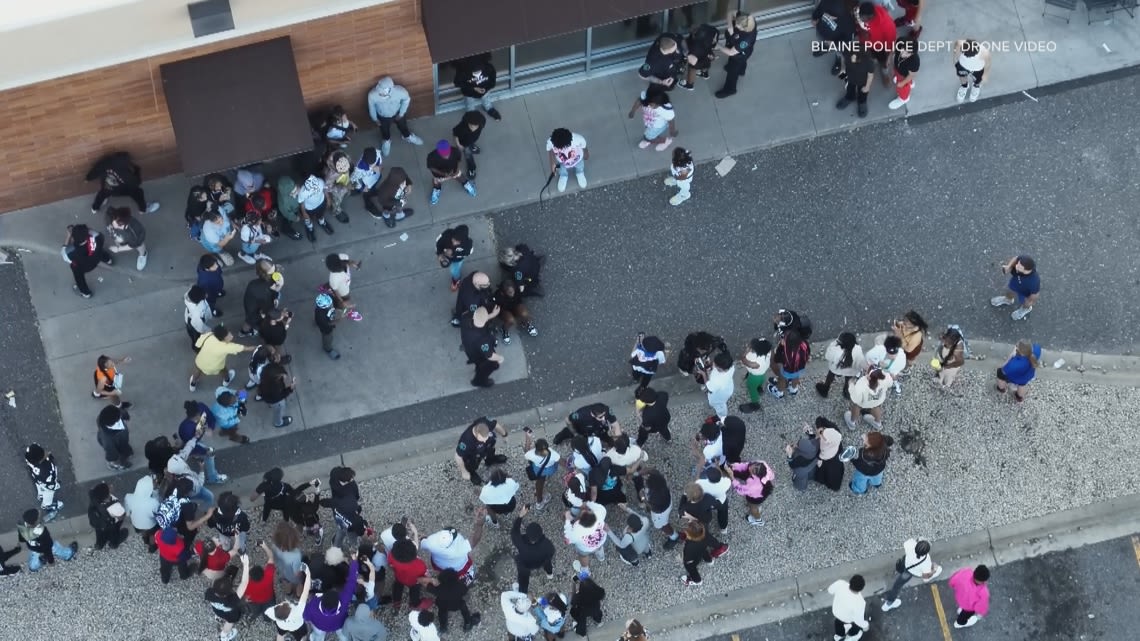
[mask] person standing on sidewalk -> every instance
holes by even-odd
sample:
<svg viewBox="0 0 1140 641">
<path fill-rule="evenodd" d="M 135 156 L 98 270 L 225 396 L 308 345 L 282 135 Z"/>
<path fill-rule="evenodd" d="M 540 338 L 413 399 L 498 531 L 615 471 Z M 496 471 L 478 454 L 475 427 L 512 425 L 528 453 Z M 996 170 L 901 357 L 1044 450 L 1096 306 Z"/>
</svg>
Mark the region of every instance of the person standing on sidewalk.
<svg viewBox="0 0 1140 641">
<path fill-rule="evenodd" d="M 474 180 L 476 176 L 477 165 L 474 156 L 481 152 L 477 142 L 486 124 L 486 118 L 479 111 L 467 111 L 461 118 L 460 122 L 452 130 L 454 147 L 460 151 L 466 164 L 466 175 L 469 180 Z"/>
<path fill-rule="evenodd" d="M 849 488 L 853 494 L 860 495 L 866 494 L 869 487 L 877 489 L 882 486 L 883 478 L 892 446 L 894 442 L 893 438 L 878 431 L 872 431 L 863 435 L 862 447 L 858 451 L 857 456 L 852 461 L 853 473 Z"/>
<path fill-rule="evenodd" d="M 146 231 L 141 222 L 133 216 L 129 208 L 123 207 L 119 208 L 111 208 L 108 212 L 110 219 L 110 223 L 107 229 L 114 243 L 107 249 L 114 254 L 129 251 L 137 251 L 136 270 L 141 271 L 146 268 L 148 254 L 145 243 Z"/>
<path fill-rule="evenodd" d="M 844 72 L 840 75 L 845 81 L 845 93 L 836 104 L 836 109 L 844 110 L 854 101 L 857 106 L 857 113 L 860 118 L 866 117 L 868 112 L 867 100 L 874 78 L 874 58 L 858 44 L 853 44 L 852 50 L 844 53 Z"/>
<path fill-rule="evenodd" d="M 361 320 L 362 316 L 356 309 L 355 303 L 350 298 L 351 279 L 352 269 L 360 269 L 361 261 L 350 259 L 349 255 L 344 253 L 334 253 L 326 255 L 325 264 L 329 272 L 327 283 L 319 288 L 323 293 L 330 294 L 333 298 L 336 309 L 352 320 L 357 321 Z"/>
<path fill-rule="evenodd" d="M 476 112 L 478 108 L 482 107 L 490 117 L 497 121 L 503 119 L 498 110 L 494 108 L 490 95 L 491 91 L 496 85 L 497 72 L 491 61 L 491 53 L 483 53 L 457 62 L 454 84 L 460 91 L 464 98 L 465 111 L 469 113 Z M 445 627 L 441 617 L 441 629 Z"/>
<path fill-rule="evenodd" d="M 812 23 L 815 28 L 819 41 L 813 44 L 812 51 L 814 57 L 824 56 L 830 51 L 834 53 L 834 61 L 830 74 L 838 77 L 843 70 L 844 56 L 842 48 L 854 40 L 855 28 L 853 0 L 820 0 L 812 14 Z"/>
<path fill-rule="evenodd" d="M 740 405 L 738 409 L 743 413 L 752 413 L 760 410 L 761 389 L 763 389 L 767 374 L 771 366 L 771 357 L 772 347 L 768 339 L 751 339 L 746 347 L 745 354 L 740 361 L 741 365 L 746 369 L 745 383 L 749 397 L 749 402 Z"/>
<path fill-rule="evenodd" d="M 290 377 L 284 366 L 277 362 L 271 362 L 264 367 L 258 387 L 258 398 L 266 403 L 271 407 L 273 414 L 273 427 L 282 428 L 289 426 L 294 420 L 291 416 L 285 415 L 286 403 L 287 398 L 295 392 L 296 384 L 296 377 Z"/>
<path fill-rule="evenodd" d="M 223 376 L 223 385 L 228 387 L 233 381 L 236 376 L 236 370 L 227 368 L 227 357 L 245 352 L 252 352 L 256 346 L 247 346 L 239 344 L 233 342 L 234 336 L 225 326 L 219 325 L 210 332 L 200 336 L 195 345 L 198 349 L 189 382 L 189 389 L 192 393 L 197 390 L 197 385 L 203 376 Z"/>
<path fill-rule="evenodd" d="M 963 39 L 956 41 L 953 52 L 953 57 L 955 61 L 955 70 L 958 77 L 960 86 L 956 95 L 956 101 L 960 103 L 964 102 L 968 96 L 970 102 L 974 102 L 978 99 L 982 85 L 987 78 L 990 68 L 990 52 L 983 44 L 971 39 Z"/>
<path fill-rule="evenodd" d="M 333 346 L 333 335 L 336 324 L 342 316 L 336 312 L 333 297 L 325 293 L 321 293 L 316 296 L 315 303 L 315 322 L 321 337 L 322 350 L 333 360 L 340 359 L 340 354 Z"/>
<path fill-rule="evenodd" d="M 450 291 L 454 292 L 458 290 L 462 275 L 462 265 L 464 260 L 471 255 L 473 248 L 473 241 L 470 237 L 468 225 L 463 224 L 453 227 L 448 227 L 437 237 L 435 246 L 437 259 L 441 267 L 448 268 L 451 279 Z M 489 288 L 490 282 L 488 277 L 486 283 Z"/>
<path fill-rule="evenodd" d="M 259 260 L 255 267 L 255 278 L 248 283 L 243 294 L 243 307 L 244 317 L 240 332 L 241 338 L 257 334 L 262 318 L 272 310 L 277 308 L 283 283 L 283 278 L 279 273 L 276 266 L 270 260 Z"/>
<path fill-rule="evenodd" d="M 464 190 L 474 198 L 477 194 L 476 187 L 473 181 L 465 178 L 460 167 L 461 154 L 457 153 L 451 146 L 449 141 L 440 139 L 437 143 L 434 150 L 427 155 L 426 165 L 432 177 L 432 190 L 430 194 L 430 205 L 438 204 L 443 183 L 452 180 L 458 180 Z"/>
<path fill-rule="evenodd" d="M 541 567 L 549 580 L 554 576 L 553 561 L 556 551 L 554 544 L 545 535 L 541 526 L 535 522 L 527 523 L 525 530 L 521 526 L 530 509 L 524 504 L 514 520 L 511 530 L 511 540 L 515 550 L 514 556 L 517 573 L 518 590 L 525 593 L 529 591 L 530 574 Z"/>
<path fill-rule="evenodd" d="M 589 151 L 586 139 L 581 135 L 564 128 L 558 128 L 553 130 L 547 142 L 546 147 L 552 173 L 558 172 L 557 188 L 560 193 L 564 191 L 568 181 L 569 170 L 574 169 L 578 186 L 584 190 L 588 184 L 584 173 L 585 163 L 589 158 Z"/>
<path fill-rule="evenodd" d="M 56 499 L 54 494 L 62 488 L 58 478 L 58 468 L 51 452 L 45 451 L 43 447 L 33 442 L 25 448 L 24 459 L 31 477 L 35 485 L 42 512 L 44 524 L 50 522 L 56 518 L 59 511 L 63 506 L 63 502 Z"/>
<path fill-rule="evenodd" d="M 828 587 L 828 592 L 833 595 L 832 612 L 834 619 L 834 641 L 858 641 L 869 628 L 869 621 L 866 616 L 866 602 L 862 594 L 865 584 L 865 579 L 860 575 L 856 574 L 847 581 L 837 580 Z"/>
<path fill-rule="evenodd" d="M 894 19 L 897 28 L 901 28 L 909 30 L 908 37 L 916 41 L 920 36 L 923 28 L 921 19 L 927 0 L 897 0 L 898 6 L 904 10 L 904 15 Z"/>
<path fill-rule="evenodd" d="M 411 100 L 409 92 L 402 86 L 396 85 L 391 77 L 384 75 L 368 93 L 367 99 L 370 118 L 379 127 L 382 141 L 381 152 L 383 156 L 389 156 L 391 151 L 391 124 L 396 125 L 404 141 L 417 146 L 423 144 L 423 140 L 409 130 L 406 115 Z"/>
<path fill-rule="evenodd" d="M 351 182 L 352 164 L 347 154 L 339 149 L 328 153 L 324 165 L 323 177 L 325 184 L 325 190 L 331 205 L 332 212 L 339 222 L 347 224 L 351 220 L 343 208 L 343 201 L 351 189 Z"/>
<path fill-rule="evenodd" d="M 314 174 L 309 174 L 301 185 L 295 187 L 291 196 L 300 205 L 300 213 L 309 241 L 315 242 L 314 224 L 321 227 L 327 234 L 332 235 L 334 231 L 331 225 L 327 221 L 325 215 L 328 209 L 327 186 L 322 178 Z"/>
<path fill-rule="evenodd" d="M 479 307 L 471 315 L 464 315 L 461 326 L 461 344 L 470 364 L 474 365 L 474 375 L 470 382 L 473 387 L 491 387 L 495 383 L 490 377 L 504 362 L 504 357 L 495 351 L 496 342 L 493 331 L 489 325 L 489 321 L 497 316 L 499 311 L 497 306 L 490 314 L 485 307 Z"/>
<path fill-rule="evenodd" d="M 828 372 L 824 381 L 815 383 L 816 392 L 823 398 L 827 398 L 832 384 L 838 377 L 840 380 L 840 388 L 844 397 L 848 397 L 848 386 L 850 379 L 858 376 L 864 367 L 864 354 L 855 334 L 850 332 L 843 332 L 826 350 L 825 355 L 828 365 Z"/>
<path fill-rule="evenodd" d="M 670 145 L 677 134 L 675 123 L 675 114 L 668 93 L 659 85 L 650 85 L 648 89 L 642 91 L 635 100 L 628 114 L 629 119 L 633 119 L 639 107 L 642 113 L 644 128 L 642 139 L 638 144 L 638 148 L 645 149 L 654 144 L 657 151 L 663 151 Z"/>
<path fill-rule="evenodd" d="M 204 289 L 197 285 L 192 285 L 184 295 L 184 318 L 186 329 L 191 341 L 191 350 L 197 351 L 196 343 L 200 336 L 211 331 L 210 322 L 214 317 L 207 301 L 207 295 Z"/>
<path fill-rule="evenodd" d="M 695 81 L 698 76 L 707 79 L 712 62 L 716 59 L 717 47 L 720 40 L 720 34 L 717 28 L 708 24 L 692 25 L 689 33 L 685 38 L 685 45 L 687 50 L 686 61 L 687 62 L 685 79 L 678 82 L 677 86 L 687 90 L 693 90 L 695 86 Z"/>
<path fill-rule="evenodd" d="M 121 151 L 109 154 L 98 159 L 86 175 L 85 181 L 100 180 L 100 187 L 94 198 L 91 208 L 92 214 L 97 214 L 110 196 L 129 197 L 134 201 L 140 212 L 151 213 L 157 212 L 161 205 L 157 202 L 147 203 L 141 184 L 141 170 L 132 160 L 129 153 Z"/>
<path fill-rule="evenodd" d="M 725 42 L 724 46 L 719 48 L 720 53 L 728 57 L 725 67 L 726 75 L 725 82 L 722 88 L 714 94 L 716 98 L 721 99 L 734 95 L 737 90 L 738 78 L 745 75 L 748 60 L 752 54 L 757 37 L 757 31 L 755 19 L 751 15 L 737 11 L 734 16 L 730 16 L 726 21 Z"/>
<path fill-rule="evenodd" d="M 1002 273 L 1010 276 L 1005 294 L 991 298 L 990 304 L 995 307 L 1000 307 L 1016 303 L 1020 306 L 1011 313 L 1011 318 L 1016 321 L 1024 320 L 1033 309 L 1034 305 L 1038 298 L 1041 288 L 1040 276 L 1037 272 L 1034 259 L 1027 255 L 1017 255 L 1001 267 Z"/>
<path fill-rule="evenodd" d="M 95 388 L 92 393 L 93 398 L 103 398 L 108 400 L 112 405 L 125 409 L 132 407 L 131 403 L 123 400 L 122 393 L 123 375 L 119 370 L 120 366 L 130 363 L 132 359 L 128 356 L 113 358 L 101 354 L 97 360 L 95 371 L 93 375 Z"/>
<path fill-rule="evenodd" d="M 989 608 L 990 596 L 987 584 L 990 577 L 990 572 L 986 565 L 979 565 L 974 568 L 963 568 L 954 573 L 947 583 L 953 591 L 957 609 L 957 616 L 954 624 L 955 628 L 971 627 L 988 614 Z"/>
<path fill-rule="evenodd" d="M 1041 356 L 1041 345 L 1023 340 L 1018 342 L 1006 363 L 996 370 L 997 381 L 996 390 L 1004 396 L 1007 390 L 1012 390 L 1016 402 L 1020 403 L 1025 400 L 1029 383 L 1035 378 Z"/>
<path fill-rule="evenodd" d="M 681 40 L 676 34 L 668 33 L 662 33 L 651 45 L 644 62 L 638 71 L 640 77 L 649 81 L 651 87 L 673 88 L 686 62 L 686 57 L 680 46 Z"/>
<path fill-rule="evenodd" d="M 920 61 L 917 42 L 913 36 L 897 39 L 893 56 L 894 81 L 897 97 L 888 104 L 890 109 L 897 110 L 909 102 L 915 79 L 920 67 Z"/>
<path fill-rule="evenodd" d="M 89 491 L 88 521 L 95 533 L 94 550 L 98 551 L 108 547 L 113 550 L 118 548 L 129 536 L 129 531 L 121 525 L 126 515 L 126 510 L 118 498 L 113 495 L 109 484 L 101 482 L 93 486 Z"/>
<path fill-rule="evenodd" d="M 886 612 L 898 607 L 902 604 L 899 594 L 904 586 L 913 578 L 917 577 L 928 583 L 938 577 L 942 571 L 942 566 L 935 564 L 929 556 L 931 548 L 930 543 L 923 539 L 916 539 L 912 538 L 905 541 L 903 545 L 904 551 L 904 556 L 895 562 L 896 577 L 890 589 L 883 595 L 881 609 Z"/>
<path fill-rule="evenodd" d="M 224 276 L 221 262 L 212 254 L 207 253 L 202 255 L 199 259 L 197 267 L 197 286 L 201 287 L 205 293 L 207 302 L 214 317 L 220 317 L 223 312 L 217 304 L 217 299 L 225 296 Z"/>
<path fill-rule="evenodd" d="M 65 263 L 69 264 L 75 283 L 73 289 L 84 298 L 91 298 L 92 292 L 86 281 L 86 275 L 98 267 L 100 262 L 109 265 L 113 265 L 113 259 L 110 253 L 105 247 L 105 241 L 101 233 L 91 231 L 85 224 L 67 225 L 67 236 L 61 250 L 61 255 Z"/>
<path fill-rule="evenodd" d="M 112 405 L 107 405 L 101 410 L 97 418 L 97 439 L 104 451 L 108 468 L 114 471 L 120 471 L 130 468 L 132 464 L 131 458 L 134 452 L 129 440 L 129 432 L 127 424 L 129 417 L 125 409 Z"/>
</svg>

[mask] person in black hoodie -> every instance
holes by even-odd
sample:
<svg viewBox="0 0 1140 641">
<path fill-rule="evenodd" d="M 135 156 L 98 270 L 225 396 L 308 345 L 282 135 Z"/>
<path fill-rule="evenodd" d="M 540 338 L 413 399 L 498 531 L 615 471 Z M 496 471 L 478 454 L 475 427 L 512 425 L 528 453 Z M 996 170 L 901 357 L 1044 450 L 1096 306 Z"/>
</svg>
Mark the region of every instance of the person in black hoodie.
<svg viewBox="0 0 1140 641">
<path fill-rule="evenodd" d="M 592 618 L 598 624 L 602 623 L 603 613 L 601 605 L 606 595 L 606 591 L 592 579 L 588 571 L 584 568 L 573 577 L 574 582 L 570 608 L 571 615 L 576 623 L 575 632 L 580 636 L 585 636 L 587 632 L 587 617 Z"/>
<path fill-rule="evenodd" d="M 45 563 L 54 565 L 57 556 L 65 561 L 73 560 L 77 553 L 79 545 L 74 541 L 66 547 L 54 540 L 49 530 L 41 521 L 39 511 L 35 509 L 29 509 L 23 513 L 21 523 L 17 525 L 18 540 L 27 546 L 29 553 L 28 566 L 29 572 L 37 572 Z"/>
<path fill-rule="evenodd" d="M 659 433 L 665 442 L 671 442 L 671 434 L 669 430 L 671 415 L 668 409 L 669 396 L 667 392 L 659 392 L 647 387 L 636 391 L 635 396 L 640 422 L 636 442 L 639 447 L 645 445 L 651 433 Z"/>
<path fill-rule="evenodd" d="M 708 78 L 712 61 L 716 59 L 717 45 L 720 39 L 720 33 L 718 29 L 708 24 L 700 24 L 693 26 L 686 38 L 685 43 L 688 50 L 686 79 L 676 84 L 683 89 L 693 90 L 696 77 Z"/>
<path fill-rule="evenodd" d="M 625 468 L 613 465 L 611 460 L 607 457 L 603 457 L 597 464 L 591 468 L 587 477 L 590 488 L 591 500 L 604 506 L 623 504 L 627 502 L 627 498 L 623 491 L 621 479 L 625 474 Z"/>
<path fill-rule="evenodd" d="M 365 536 L 365 531 L 370 527 L 368 521 L 363 517 L 362 508 L 358 500 L 348 495 L 319 500 L 321 507 L 333 509 L 333 519 L 337 526 L 337 531 L 334 537 L 333 547 L 342 547 L 346 549 L 356 548 L 359 537 Z"/>
<path fill-rule="evenodd" d="M 867 102 L 870 89 L 874 80 L 875 60 L 871 53 L 863 51 L 853 43 L 852 50 L 844 53 L 845 73 L 845 92 L 836 103 L 836 109 L 844 110 L 854 101 L 857 107 L 857 115 L 861 118 L 866 117 L 868 110 Z"/>
<path fill-rule="evenodd" d="M 269 260 L 258 260 L 255 266 L 256 277 L 247 284 L 243 297 L 244 319 L 239 336 L 246 337 L 257 334 L 262 319 L 270 311 L 278 307 L 281 287 L 278 282 L 279 275 L 276 266 Z"/>
<path fill-rule="evenodd" d="M 825 56 L 829 51 L 834 51 L 834 61 L 831 71 L 831 75 L 839 75 L 843 70 L 843 58 L 840 47 L 854 40 L 856 29 L 854 14 L 857 3 L 853 0 L 820 0 L 812 14 L 812 22 L 819 39 L 812 47 L 813 57 Z"/>
<path fill-rule="evenodd" d="M 276 362 L 270 362 L 262 371 L 256 400 L 261 400 L 270 405 L 273 411 L 273 424 L 275 428 L 283 428 L 293 423 L 293 417 L 284 414 L 287 399 L 295 390 L 296 381 L 295 377 L 290 377 L 284 366 Z"/>
<path fill-rule="evenodd" d="M 703 581 L 698 569 L 699 564 L 703 562 L 711 564 L 714 560 L 710 550 L 716 542 L 707 532 L 705 525 L 699 521 L 693 520 L 687 523 L 685 530 L 685 541 L 682 552 L 682 560 L 686 574 L 681 577 L 682 583 L 687 586 L 700 586 Z"/>
<path fill-rule="evenodd" d="M 413 183 L 403 168 L 398 166 L 392 168 L 377 188 L 364 194 L 365 209 L 375 218 L 381 219 L 390 228 L 395 227 L 397 222 L 413 215 L 414 209 L 405 206 L 407 199 L 410 194 Z"/>
<path fill-rule="evenodd" d="M 89 182 L 95 180 L 100 180 L 100 187 L 94 198 L 91 208 L 92 214 L 97 214 L 110 196 L 129 197 L 134 201 L 140 212 L 155 213 L 161 205 L 157 202 L 147 203 L 141 184 L 141 170 L 132 160 L 129 153 L 121 151 L 109 154 L 98 159 L 86 175 L 85 180 Z"/>
<path fill-rule="evenodd" d="M 74 288 L 78 294 L 84 298 L 91 298 L 92 292 L 86 281 L 86 274 L 94 270 L 101 262 L 107 265 L 113 265 L 113 259 L 110 253 L 105 247 L 105 240 L 101 233 L 92 231 L 85 224 L 67 225 L 67 236 L 61 250 L 61 255 L 70 268 L 75 282 Z"/>
<path fill-rule="evenodd" d="M 131 458 L 134 452 L 130 442 L 127 423 L 130 419 L 129 414 L 124 409 L 111 405 L 106 405 L 100 412 L 97 418 L 97 440 L 103 448 L 108 467 L 114 471 L 120 471 L 132 467 Z"/>
<path fill-rule="evenodd" d="M 166 436 L 159 436 L 147 442 L 144 446 L 144 454 L 148 464 L 148 469 L 156 481 L 157 487 L 165 477 L 168 460 L 177 452 Z"/>
<path fill-rule="evenodd" d="M 262 508 L 262 523 L 267 522 L 270 514 L 274 510 L 279 511 L 283 519 L 287 519 L 293 508 L 294 497 L 297 490 L 283 479 L 283 470 L 279 467 L 274 467 L 265 473 L 261 482 L 255 489 L 249 500 L 253 502 L 264 496 Z"/>
<path fill-rule="evenodd" d="M 544 260 L 544 256 L 539 255 L 526 244 L 518 244 L 512 247 L 505 248 L 500 252 L 499 259 L 500 266 L 514 283 L 522 296 L 531 297 L 544 297 L 540 287 L 540 274 Z"/>
<path fill-rule="evenodd" d="M 538 336 L 538 331 L 531 321 L 529 310 L 523 301 L 515 283 L 509 279 L 504 279 L 493 295 L 493 305 L 501 310 L 499 316 L 501 320 L 500 332 L 503 343 L 508 344 L 512 341 L 510 333 L 511 328 L 517 325 L 530 336 Z"/>
<path fill-rule="evenodd" d="M 455 126 L 452 131 L 454 145 L 462 152 L 467 168 L 467 176 L 469 180 L 475 180 L 477 167 L 474 156 L 480 152 L 477 142 L 486 123 L 486 118 L 480 113 L 476 111 L 467 111 L 462 117 L 460 123 Z"/>
<path fill-rule="evenodd" d="M 329 488 L 332 494 L 333 498 L 342 498 L 347 497 L 359 502 L 361 497 L 358 485 L 356 481 L 356 472 L 352 468 L 344 466 L 337 466 L 330 469 L 329 480 Z"/>
<path fill-rule="evenodd" d="M 217 498 L 217 509 L 210 517 L 207 524 L 218 531 L 224 549 L 238 555 L 246 554 L 248 536 L 251 525 L 248 515 L 241 510 L 240 499 L 236 494 L 226 491 Z"/>
<path fill-rule="evenodd" d="M 529 584 L 531 572 L 540 568 L 544 569 L 548 579 L 553 577 L 553 560 L 556 550 L 555 546 L 545 535 L 540 525 L 534 522 L 527 524 L 524 535 L 521 522 L 530 510 L 525 504 L 520 510 L 513 523 L 511 531 L 511 540 L 516 551 L 514 555 L 517 573 L 518 592 L 529 593 Z"/>
<path fill-rule="evenodd" d="M 481 620 L 481 612 L 471 613 L 465 599 L 469 587 L 460 579 L 458 573 L 452 569 L 444 569 L 438 573 L 436 577 L 432 578 L 427 586 L 427 591 L 435 596 L 435 605 L 437 610 L 440 632 L 445 634 L 448 630 L 448 612 L 459 611 L 463 619 L 463 632 L 468 632 L 476 626 Z"/>
<path fill-rule="evenodd" d="M 470 364 L 475 366 L 474 377 L 470 382 L 473 387 L 490 387 L 495 383 L 490 377 L 500 366 L 505 359 L 495 351 L 497 341 L 488 322 L 500 312 L 497 306 L 491 314 L 483 307 L 478 307 L 473 313 L 464 315 L 461 327 L 461 344 Z"/>
<path fill-rule="evenodd" d="M 746 439 L 747 427 L 741 418 L 734 416 L 728 416 L 721 427 L 722 451 L 726 462 L 730 464 L 741 462 Z"/>
<path fill-rule="evenodd" d="M 469 228 L 465 225 L 459 225 L 445 229 L 436 239 L 436 255 L 441 267 L 449 269 L 451 280 L 451 291 L 457 291 L 462 277 L 462 263 L 473 251 L 473 242 L 469 234 Z"/>
<path fill-rule="evenodd" d="M 465 112 L 474 112 L 481 106 L 491 118 L 497 121 L 501 120 L 502 116 L 494 107 L 490 94 L 496 83 L 497 72 L 491 61 L 491 53 L 485 53 L 457 61 L 454 83 L 464 97 Z M 441 628 L 443 623 L 441 618 Z"/>
<path fill-rule="evenodd" d="M 102 550 L 105 546 L 115 550 L 129 535 L 129 530 L 121 526 L 126 513 L 125 509 L 117 497 L 113 496 L 109 484 L 101 482 L 92 487 L 89 494 L 88 520 L 95 532 L 94 550 Z"/>
</svg>

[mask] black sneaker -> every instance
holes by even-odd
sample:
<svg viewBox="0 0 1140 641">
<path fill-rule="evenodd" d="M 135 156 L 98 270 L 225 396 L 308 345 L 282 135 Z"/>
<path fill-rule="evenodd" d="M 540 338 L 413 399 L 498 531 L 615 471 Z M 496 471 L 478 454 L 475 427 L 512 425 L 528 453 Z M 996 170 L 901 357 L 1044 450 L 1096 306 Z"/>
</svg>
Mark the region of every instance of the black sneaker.
<svg viewBox="0 0 1140 641">
<path fill-rule="evenodd" d="M 327 220 L 322 220 L 317 223 L 327 234 L 332 235 L 334 234 L 334 230 L 331 225 Z"/>
<path fill-rule="evenodd" d="M 310 242 L 315 242 L 316 238 L 314 229 L 310 226 L 305 226 L 305 234 Z"/>
<path fill-rule="evenodd" d="M 476 154 L 477 155 L 481 153 L 481 149 L 477 145 L 473 144 L 468 147 L 472 154 Z"/>
<path fill-rule="evenodd" d="M 497 454 L 488 458 L 486 462 L 490 465 L 500 465 L 504 464 L 508 461 L 508 457 L 501 454 Z"/>
<path fill-rule="evenodd" d="M 680 542 L 680 537 L 673 539 L 668 539 L 663 543 L 663 548 L 667 550 L 673 550 Z"/>
<path fill-rule="evenodd" d="M 486 110 L 487 114 L 494 120 L 499 121 L 502 119 L 502 116 L 498 110 L 492 107 Z"/>
<path fill-rule="evenodd" d="M 464 632 L 468 632 L 481 622 L 481 613 L 475 612 L 474 614 L 473 612 L 469 621 L 464 623 L 463 628 Z"/>
<path fill-rule="evenodd" d="M 818 394 L 823 398 L 828 398 L 829 394 L 829 386 L 828 386 L 821 382 L 817 382 L 815 385 L 815 388 Z"/>
<path fill-rule="evenodd" d="M 686 81 L 681 81 L 677 83 L 677 86 L 683 89 L 691 91 L 695 89 L 695 85 Z"/>
<path fill-rule="evenodd" d="M 335 215 L 336 219 L 340 222 L 345 224 L 349 223 L 349 217 L 346 212 L 342 211 L 338 211 Z"/>
<path fill-rule="evenodd" d="M 458 318 L 453 317 L 450 321 L 450 325 L 457 328 L 460 327 L 460 319 Z"/>
<path fill-rule="evenodd" d="M 850 105 L 850 101 L 845 97 L 838 100 L 835 106 L 837 110 L 842 110 L 846 108 Z"/>
<path fill-rule="evenodd" d="M 507 329 L 503 328 L 501 331 L 501 337 L 504 344 L 511 344 L 511 337 Z"/>
<path fill-rule="evenodd" d="M 390 228 L 394 228 L 396 226 L 396 222 L 392 215 L 381 216 L 385 225 Z"/>
<path fill-rule="evenodd" d="M 293 420 L 292 416 L 284 416 L 281 424 L 275 424 L 274 427 L 277 428 L 283 428 L 288 426 L 292 424 Z"/>
<path fill-rule="evenodd" d="M 707 79 L 710 77 L 708 69 L 701 69 L 697 71 L 697 75 L 698 77 Z"/>
<path fill-rule="evenodd" d="M 739 411 L 742 413 L 753 413 L 759 410 L 761 407 L 759 403 L 752 403 L 750 402 L 739 405 Z"/>
<path fill-rule="evenodd" d="M 494 385 L 494 381 L 492 379 L 488 379 L 482 382 L 477 382 L 473 379 L 470 384 L 475 387 L 488 388 L 492 387 Z"/>
<path fill-rule="evenodd" d="M 868 108 L 867 103 L 859 103 L 857 107 L 857 113 L 860 118 L 866 117 L 868 113 Z"/>
</svg>

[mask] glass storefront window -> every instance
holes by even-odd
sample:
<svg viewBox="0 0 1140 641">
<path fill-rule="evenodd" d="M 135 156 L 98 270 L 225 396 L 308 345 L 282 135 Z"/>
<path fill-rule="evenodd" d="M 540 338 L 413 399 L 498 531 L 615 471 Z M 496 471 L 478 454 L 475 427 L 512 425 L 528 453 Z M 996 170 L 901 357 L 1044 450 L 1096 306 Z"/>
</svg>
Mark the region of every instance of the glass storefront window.
<svg viewBox="0 0 1140 641">
<path fill-rule="evenodd" d="M 685 6 L 670 12 L 669 31 L 683 34 L 688 33 L 692 26 L 706 23 L 716 25 L 722 23 L 730 7 L 734 9 L 737 5 L 737 0 L 707 0 Z"/>
<path fill-rule="evenodd" d="M 581 31 L 527 43 L 516 45 L 516 69 L 521 70 L 532 66 L 554 64 L 574 58 L 584 58 L 586 49 L 586 31 Z"/>
</svg>

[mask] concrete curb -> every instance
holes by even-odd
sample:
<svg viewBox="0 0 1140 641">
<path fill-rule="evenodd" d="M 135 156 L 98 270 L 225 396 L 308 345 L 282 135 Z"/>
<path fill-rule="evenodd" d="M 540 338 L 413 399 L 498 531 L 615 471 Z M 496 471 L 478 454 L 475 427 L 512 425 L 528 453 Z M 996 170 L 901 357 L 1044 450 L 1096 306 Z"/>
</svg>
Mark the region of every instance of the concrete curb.
<svg viewBox="0 0 1140 641">
<path fill-rule="evenodd" d="M 360 481 L 412 471 L 428 465 L 451 460 L 455 441 L 464 424 L 448 429 L 321 458 L 284 468 L 286 479 L 323 478 L 333 466 L 347 465 L 354 468 Z M 1140 357 L 1051 350 L 1043 352 L 1042 377 L 1080 384 L 1104 384 L 1133 388 L 1140 387 Z M 561 427 L 566 416 L 583 405 L 599 401 L 615 407 L 628 404 L 632 398 L 629 386 L 523 410 L 496 418 L 512 428 L 528 425 L 534 428 L 536 435 L 550 438 Z M 677 375 L 655 378 L 654 388 L 668 392 L 674 405 L 702 401 L 703 396 L 690 379 Z M 94 540 L 85 515 L 55 520 L 49 527 L 57 539 Z M 974 361 L 989 361 L 996 369 L 1014 348 L 1012 344 L 970 339 L 971 355 Z M 211 488 L 220 491 L 228 490 L 248 496 L 261 480 L 261 471 L 232 479 L 224 485 Z M 830 340 L 813 343 L 813 358 L 808 370 L 814 375 L 821 374 L 825 367 L 822 356 Z M 137 477 L 115 479 L 119 495 L 126 493 Z M 860 334 L 861 343 L 869 348 L 881 332 Z M 1060 357 L 1065 360 L 1064 368 L 1056 369 L 1047 365 Z M 935 337 L 928 336 L 924 353 L 932 353 Z M 0 534 L 3 540 L 15 539 L 15 529 Z M 519 438 L 515 435 L 503 447 L 518 446 Z"/>
</svg>

